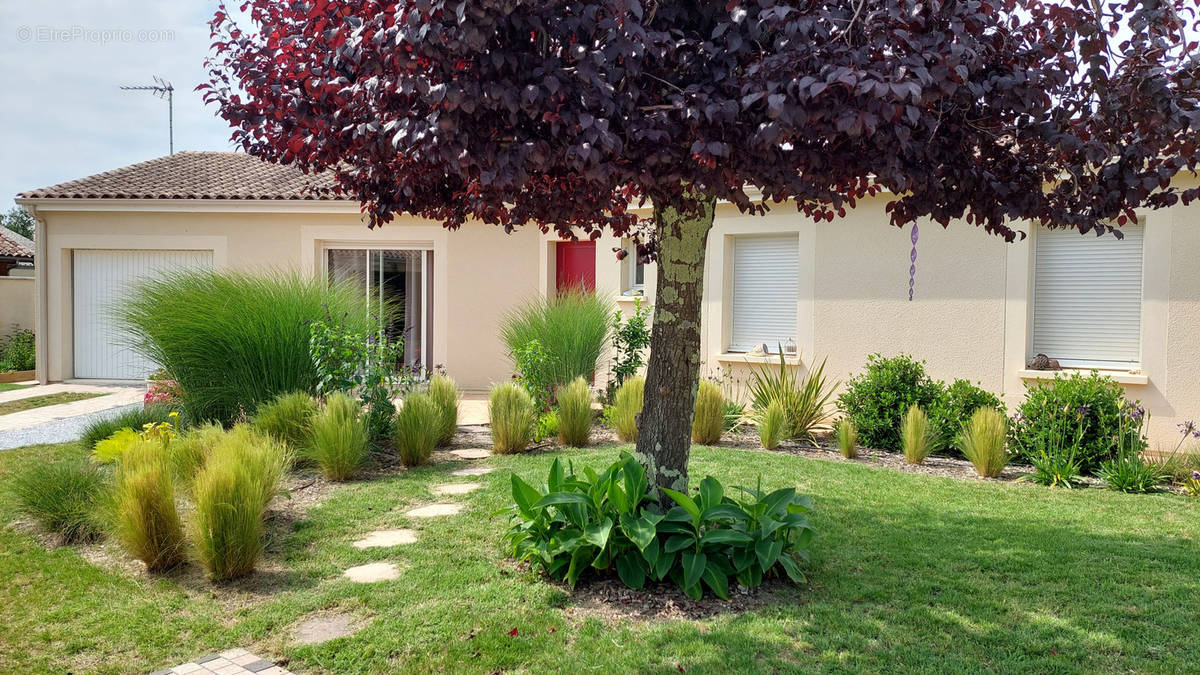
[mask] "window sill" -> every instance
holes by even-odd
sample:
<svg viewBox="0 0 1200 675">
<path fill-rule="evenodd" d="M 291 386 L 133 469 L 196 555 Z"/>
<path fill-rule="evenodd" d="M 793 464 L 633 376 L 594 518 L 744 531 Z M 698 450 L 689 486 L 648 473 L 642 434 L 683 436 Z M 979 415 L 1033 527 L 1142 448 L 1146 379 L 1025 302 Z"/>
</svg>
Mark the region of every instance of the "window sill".
<svg viewBox="0 0 1200 675">
<path fill-rule="evenodd" d="M 1144 373 L 1125 371 L 1108 371 L 1100 369 L 1064 367 L 1060 370 L 1038 370 L 1022 369 L 1017 372 L 1018 377 L 1024 380 L 1053 380 L 1057 374 L 1066 374 L 1077 373 L 1087 374 L 1095 370 L 1121 384 L 1136 385 L 1149 385 L 1149 377 Z"/>
<path fill-rule="evenodd" d="M 780 359 L 778 354 L 752 355 L 745 353 L 723 353 L 716 356 L 715 360 L 721 363 L 776 364 L 777 365 Z M 785 364 L 791 366 L 798 366 L 803 363 L 798 355 L 790 355 L 784 354 L 784 360 Z"/>
</svg>

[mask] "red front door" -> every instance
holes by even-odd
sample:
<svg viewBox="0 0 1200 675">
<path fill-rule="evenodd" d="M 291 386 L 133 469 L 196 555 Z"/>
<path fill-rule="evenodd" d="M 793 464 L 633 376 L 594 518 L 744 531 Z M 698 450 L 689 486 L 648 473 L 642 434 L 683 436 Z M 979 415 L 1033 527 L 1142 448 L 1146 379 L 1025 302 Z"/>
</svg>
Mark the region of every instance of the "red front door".
<svg viewBox="0 0 1200 675">
<path fill-rule="evenodd" d="M 595 241 L 561 241 L 556 243 L 556 291 L 561 292 L 572 290 L 577 290 L 582 286 L 587 292 L 593 292 L 595 288 Z"/>
</svg>

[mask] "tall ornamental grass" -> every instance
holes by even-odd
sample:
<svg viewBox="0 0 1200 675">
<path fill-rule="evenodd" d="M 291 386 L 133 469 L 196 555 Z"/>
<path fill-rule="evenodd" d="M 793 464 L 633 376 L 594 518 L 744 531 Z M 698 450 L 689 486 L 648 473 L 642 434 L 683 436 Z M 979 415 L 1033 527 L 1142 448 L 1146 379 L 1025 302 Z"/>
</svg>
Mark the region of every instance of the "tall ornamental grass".
<svg viewBox="0 0 1200 675">
<path fill-rule="evenodd" d="M 645 379 L 639 375 L 628 379 L 619 387 L 614 398 L 614 402 L 609 415 L 609 420 L 615 430 L 620 441 L 627 443 L 637 442 L 638 433 L 637 419 L 643 408 Z"/>
<path fill-rule="evenodd" d="M 938 448 L 939 442 L 937 429 L 930 421 L 926 413 L 917 405 L 913 403 L 901 420 L 901 446 L 907 464 L 921 464 L 933 452 Z"/>
<path fill-rule="evenodd" d="M 578 377 L 591 381 L 612 329 L 613 304 L 609 299 L 579 290 L 559 293 L 555 296 L 533 300 L 506 315 L 501 321 L 500 335 L 510 354 L 516 354 L 536 340 L 545 352 L 547 359 L 545 366 L 551 389 L 563 385 Z"/>
<path fill-rule="evenodd" d="M 692 439 L 694 443 L 701 445 L 712 445 L 719 441 L 724 429 L 726 399 L 719 385 L 709 380 L 701 380 L 696 399 L 692 429 Z"/>
<path fill-rule="evenodd" d="M 338 392 L 327 396 L 325 407 L 311 419 L 309 433 L 302 453 L 320 468 L 325 477 L 334 481 L 348 480 L 358 472 L 368 455 L 368 432 L 364 421 L 361 417 L 362 408 L 359 402 L 345 394 Z"/>
<path fill-rule="evenodd" d="M 308 392 L 298 391 L 278 395 L 273 399 L 259 406 L 251 420 L 255 429 L 287 444 L 293 452 L 301 452 L 310 444 L 313 424 L 313 418 L 317 415 L 319 408 L 314 398 Z"/>
<path fill-rule="evenodd" d="M 835 434 L 838 447 L 840 452 L 845 459 L 854 459 L 858 453 L 857 445 L 858 433 L 857 429 L 853 420 L 846 416 L 838 421 L 835 427 Z"/>
<path fill-rule="evenodd" d="M 436 375 L 431 378 L 429 389 L 429 395 L 440 411 L 439 434 L 437 444 L 440 446 L 449 445 L 457 431 L 458 420 L 459 392 L 457 385 L 453 379 L 445 375 Z"/>
<path fill-rule="evenodd" d="M 395 416 L 393 424 L 393 443 L 403 464 L 410 467 L 424 463 L 430 458 L 442 433 L 443 412 L 427 393 L 414 392 L 405 397 L 403 405 Z"/>
<path fill-rule="evenodd" d="M 522 452 L 526 450 L 533 439 L 538 416 L 535 411 L 532 397 L 525 389 L 514 383 L 509 382 L 494 385 L 489 396 L 489 417 L 494 451 L 499 454 L 506 454 Z"/>
<path fill-rule="evenodd" d="M 1008 430 L 1005 416 L 993 408 L 981 407 L 976 410 L 963 430 L 959 442 L 960 448 L 980 476 L 990 478 L 998 477 L 1009 461 L 1010 456 L 1005 446 Z"/>
<path fill-rule="evenodd" d="M 593 397 L 587 382 L 581 377 L 577 377 L 569 383 L 559 388 L 557 395 L 558 439 L 564 445 L 575 447 L 583 447 L 589 444 L 594 418 L 592 407 Z"/>
<path fill-rule="evenodd" d="M 764 449 L 773 450 L 778 447 L 787 423 L 787 418 L 785 410 L 781 401 L 773 398 L 763 411 L 756 413 L 759 438 Z"/>
<path fill-rule="evenodd" d="M 172 469 L 165 446 L 157 441 L 142 440 L 131 445 L 119 458 L 111 502 L 112 529 L 117 539 L 130 554 L 142 561 L 150 572 L 169 570 L 184 562 L 186 557 L 185 539 L 175 500 L 175 489 Z"/>
<path fill-rule="evenodd" d="M 215 580 L 227 580 L 246 576 L 253 571 L 264 548 L 265 516 L 267 505 L 279 491 L 279 484 L 288 463 L 288 452 L 283 444 L 240 424 L 216 447 L 195 479 L 193 489 L 194 508 L 191 515 L 189 531 L 194 550 L 210 577 Z"/>
<path fill-rule="evenodd" d="M 34 520 L 46 531 L 58 533 L 66 543 L 91 541 L 101 534 L 101 524 L 97 516 L 97 502 L 107 488 L 106 478 L 96 466 L 83 457 L 73 457 L 63 461 L 47 463 L 36 462 L 27 466 L 14 476 L 10 488 L 17 510 Z"/>
<path fill-rule="evenodd" d="M 314 276 L 277 272 L 259 274 L 231 271 L 190 271 L 173 273 L 135 286 L 117 315 L 130 337 L 132 347 L 173 374 L 182 392 L 184 408 L 192 421 L 215 420 L 228 425 L 284 392 L 314 392 L 318 378 L 309 350 L 309 322 L 331 316 L 344 319 L 350 328 L 366 333 L 370 328 L 361 289 Z"/>
</svg>

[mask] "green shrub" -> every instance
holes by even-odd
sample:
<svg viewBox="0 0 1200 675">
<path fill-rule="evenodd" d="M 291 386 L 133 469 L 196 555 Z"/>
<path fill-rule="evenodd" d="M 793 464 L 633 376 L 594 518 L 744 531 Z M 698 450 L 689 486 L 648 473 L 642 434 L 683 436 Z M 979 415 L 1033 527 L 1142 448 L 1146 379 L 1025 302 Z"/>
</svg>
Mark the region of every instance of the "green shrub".
<svg viewBox="0 0 1200 675">
<path fill-rule="evenodd" d="M 305 456 L 319 466 L 324 476 L 330 480 L 341 481 L 350 479 L 358 472 L 368 455 L 368 433 L 364 422 L 361 418 L 362 407 L 359 402 L 345 394 L 337 392 L 326 397 L 325 407 L 312 418 L 308 443 L 304 449 Z"/>
<path fill-rule="evenodd" d="M 998 411 L 1003 418 L 1005 409 L 1000 397 L 967 380 L 957 379 L 945 387 L 942 397 L 928 409 L 930 421 L 949 439 L 956 438 L 964 429 L 979 408 L 988 408 Z M 946 448 L 957 449 L 957 444 L 946 444 Z"/>
<path fill-rule="evenodd" d="M 512 356 L 536 341 L 545 352 L 546 384 L 550 392 L 578 377 L 582 377 L 589 382 L 593 379 L 598 361 L 608 341 L 612 327 L 613 303 L 606 298 L 595 294 L 573 291 L 559 293 L 551 297 L 538 298 L 507 314 L 501 321 L 500 336 Z"/>
<path fill-rule="evenodd" d="M 836 440 L 841 454 L 847 459 L 854 459 L 858 453 L 857 443 L 858 437 L 858 433 L 854 423 L 850 418 L 842 418 L 837 423 L 835 427 Z"/>
<path fill-rule="evenodd" d="M 999 476 L 1011 458 L 1005 446 L 1007 437 L 1007 420 L 1003 414 L 991 406 L 982 406 L 977 408 L 958 438 L 959 447 L 981 477 L 994 478 Z"/>
<path fill-rule="evenodd" d="M 336 315 L 366 331 L 369 323 L 361 287 L 327 282 L 323 277 L 293 273 L 256 274 L 228 271 L 190 271 L 175 273 L 136 286 L 121 310 L 121 320 L 136 350 L 162 366 L 174 376 L 183 394 L 186 413 L 194 420 L 214 420 L 229 424 L 280 394 L 299 391 L 314 392 L 318 382 L 317 369 L 309 353 L 310 322 Z"/>
<path fill-rule="evenodd" d="M 778 368 L 769 369 L 764 366 L 757 366 L 752 369 L 749 390 L 752 407 L 762 412 L 772 401 L 779 401 L 784 408 L 787 421 L 784 433 L 787 438 L 811 442 L 815 442 L 814 434 L 817 426 L 828 417 L 828 406 L 837 384 L 828 382 L 823 372 L 825 365 L 824 361 L 810 371 L 809 375 L 801 380 L 796 373 L 796 369 L 786 364 L 785 356 L 780 352 Z"/>
<path fill-rule="evenodd" d="M 0 372 L 9 371 L 21 371 L 34 370 L 36 366 L 35 333 L 31 330 L 19 328 L 15 326 L 13 332 L 0 342 Z"/>
<path fill-rule="evenodd" d="M 438 407 L 441 413 L 441 421 L 438 442 L 439 446 L 449 445 L 457 431 L 458 425 L 459 390 L 454 380 L 448 376 L 439 374 L 432 377 L 430 381 L 429 392 L 430 397 Z"/>
<path fill-rule="evenodd" d="M 550 410 L 541 414 L 537 418 L 533 440 L 539 442 L 545 439 L 558 436 L 560 427 L 559 418 L 557 410 Z"/>
<path fill-rule="evenodd" d="M 760 442 L 765 449 L 772 450 L 777 448 L 783 435 L 787 422 L 786 412 L 781 401 L 773 398 L 762 412 L 756 414 Z"/>
<path fill-rule="evenodd" d="M 906 462 L 910 464 L 920 464 L 935 450 L 939 447 L 939 432 L 930 422 L 926 413 L 918 406 L 913 404 L 901 420 L 901 443 Z"/>
<path fill-rule="evenodd" d="M 121 456 L 116 469 L 115 483 L 111 504 L 114 534 L 126 551 L 143 562 L 151 572 L 170 570 L 185 561 L 185 542 L 180 519 L 175 502 L 175 486 L 166 448 L 160 442 L 141 440 L 130 446 Z"/>
<path fill-rule="evenodd" d="M 493 386 L 489 398 L 489 417 L 494 451 L 503 454 L 522 452 L 527 449 L 533 437 L 538 416 L 534 409 L 533 399 L 525 389 L 513 383 L 501 383 Z"/>
<path fill-rule="evenodd" d="M 664 489 L 674 506 L 660 505 L 648 490 L 644 468 L 626 452 L 619 459 L 600 474 L 591 471 L 579 476 L 555 459 L 546 482 L 539 489 L 512 475 L 513 523 L 506 537 L 514 556 L 555 579 L 564 580 L 573 587 L 589 569 L 602 576 L 615 575 L 630 588 L 640 589 L 648 582 L 670 580 L 698 601 L 706 588 L 721 598 L 728 598 L 731 580 L 747 588 L 758 587 L 766 577 L 785 575 L 797 583 L 804 580 L 799 564 L 807 559 L 813 532 L 804 515 L 812 506 L 791 487 L 764 494 L 760 489 L 743 489 L 745 499 L 727 497 L 723 486 L 713 477 L 704 478 L 696 497 Z"/>
<path fill-rule="evenodd" d="M 1120 385 L 1108 377 L 1093 371 L 1090 375 L 1075 373 L 1065 377 L 1057 375 L 1052 382 L 1040 382 L 1028 387 L 1010 430 L 1012 444 L 1021 456 L 1032 463 L 1040 450 L 1053 444 L 1056 438 L 1078 439 L 1075 455 L 1082 473 L 1094 472 L 1104 460 L 1117 458 L 1121 447 L 1139 453 L 1147 448 L 1141 432 L 1128 422 L 1129 411 L 1140 409 L 1135 402 L 1128 402 Z"/>
<path fill-rule="evenodd" d="M 583 447 L 589 445 L 594 416 L 592 408 L 593 397 L 587 382 L 582 377 L 578 377 L 559 389 L 557 395 L 558 405 L 557 412 L 559 441 L 564 445 L 575 447 Z"/>
<path fill-rule="evenodd" d="M 720 386 L 710 380 L 700 380 L 695 406 L 692 427 L 692 439 L 694 443 L 701 445 L 713 445 L 719 441 L 724 429 L 724 414 L 725 398 Z"/>
<path fill-rule="evenodd" d="M 158 405 L 154 405 L 143 408 L 133 408 L 122 412 L 117 415 L 91 421 L 84 427 L 80 442 L 86 450 L 93 450 L 98 443 L 111 437 L 118 431 L 122 429 L 130 429 L 138 432 L 147 424 L 157 424 L 170 421 L 171 408 Z"/>
<path fill-rule="evenodd" d="M 837 402 L 843 413 L 854 422 L 862 444 L 877 449 L 895 451 L 901 448 L 900 430 L 902 417 L 914 404 L 925 410 L 933 409 L 943 397 L 943 386 L 926 375 L 923 363 L 905 354 L 885 359 L 877 353 L 868 357 L 865 371 L 847 381 L 845 388 Z"/>
<path fill-rule="evenodd" d="M 215 447 L 226 438 L 226 430 L 218 423 L 210 423 L 189 430 L 172 441 L 168 449 L 168 453 L 175 478 L 183 484 L 190 485 L 195 476 L 205 463 Z"/>
<path fill-rule="evenodd" d="M 414 392 L 406 397 L 394 420 L 393 443 L 404 466 L 416 466 L 428 460 L 436 446 L 442 431 L 442 411 L 426 393 Z"/>
<path fill-rule="evenodd" d="M 609 420 L 616 432 L 619 440 L 626 443 L 636 442 L 638 435 L 637 420 L 643 408 L 645 379 L 639 376 L 630 378 L 618 388 L 614 398 L 614 402 L 609 416 Z"/>
<path fill-rule="evenodd" d="M 252 426 L 258 431 L 286 444 L 295 452 L 300 452 L 310 445 L 314 418 L 318 412 L 319 408 L 314 398 L 308 392 L 298 391 L 280 395 L 258 407 L 251 421 Z"/>
<path fill-rule="evenodd" d="M 36 521 L 46 531 L 57 533 L 68 543 L 91 541 L 100 535 L 101 529 L 97 514 L 97 502 L 107 488 L 107 480 L 97 467 L 81 456 L 52 463 L 34 463 L 23 469 L 13 479 L 10 487 L 17 510 Z"/>
</svg>

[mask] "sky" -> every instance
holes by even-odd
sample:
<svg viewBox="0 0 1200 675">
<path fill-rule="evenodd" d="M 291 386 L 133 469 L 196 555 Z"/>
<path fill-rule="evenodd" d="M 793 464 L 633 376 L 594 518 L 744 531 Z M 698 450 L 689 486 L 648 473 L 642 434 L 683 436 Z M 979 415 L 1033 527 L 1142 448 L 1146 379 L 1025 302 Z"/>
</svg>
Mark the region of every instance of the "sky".
<svg viewBox="0 0 1200 675">
<path fill-rule="evenodd" d="M 176 150 L 231 150 L 229 129 L 193 89 L 205 79 L 204 62 L 210 43 L 207 23 L 216 7 L 216 0 L 3 0 L 0 4 L 0 91 L 6 92 L 0 104 L 0 212 L 12 208 L 15 194 L 168 154 L 168 105 L 149 92 L 123 92 L 119 86 L 152 84 L 156 75 L 174 84 L 174 144 Z"/>
</svg>

